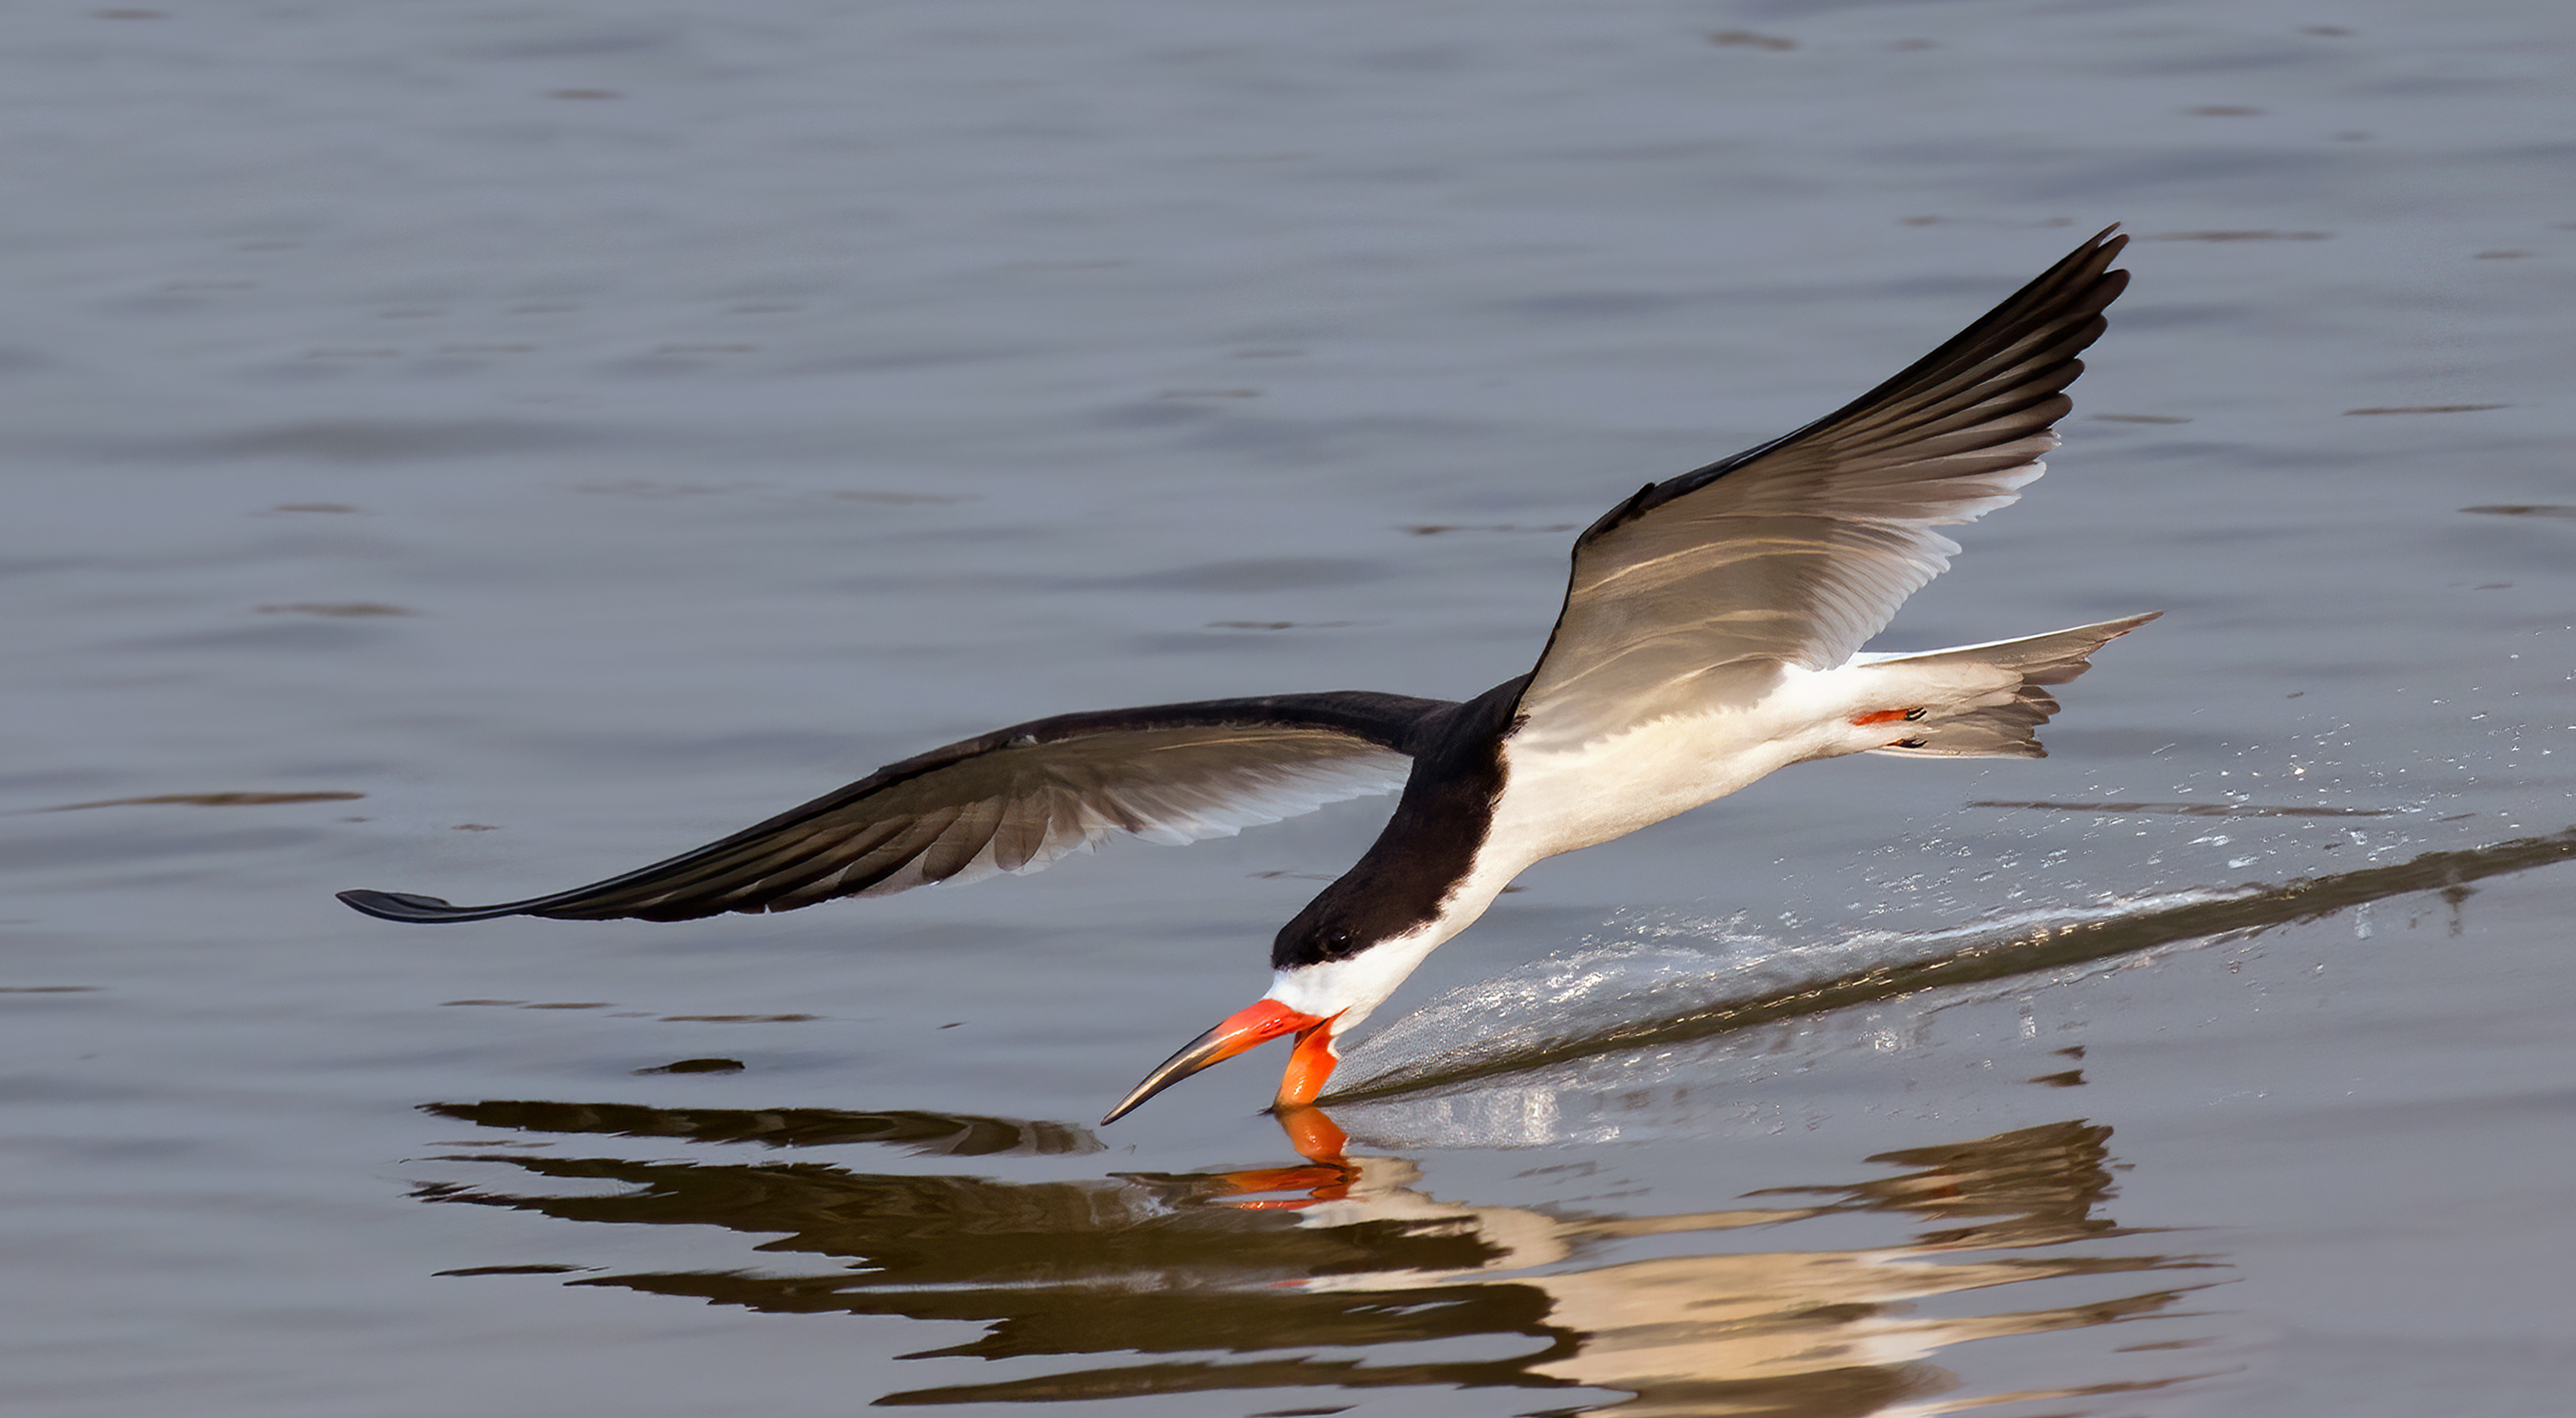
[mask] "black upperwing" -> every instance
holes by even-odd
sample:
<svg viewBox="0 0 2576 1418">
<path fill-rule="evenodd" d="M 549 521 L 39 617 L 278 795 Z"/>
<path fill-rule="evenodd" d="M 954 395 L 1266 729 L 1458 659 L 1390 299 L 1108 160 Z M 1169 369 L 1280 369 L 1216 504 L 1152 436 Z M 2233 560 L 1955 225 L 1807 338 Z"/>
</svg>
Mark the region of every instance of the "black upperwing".
<svg viewBox="0 0 2576 1418">
<path fill-rule="evenodd" d="M 341 891 L 339 899 L 367 914 L 403 922 L 454 922 L 518 915 L 573 919 L 688 920 L 730 911 L 782 911 L 841 896 L 888 894 L 922 884 L 1033 870 L 1120 833 L 1173 844 L 1218 836 L 1402 785 L 1427 727 L 1454 706 L 1446 701 L 1350 691 L 1221 700 L 1063 715 L 1014 726 L 920 754 L 766 821 L 679 856 L 572 891 L 488 906 L 458 907 L 429 896 L 361 890 Z"/>
<path fill-rule="evenodd" d="M 1520 701 L 1520 740 L 1534 745 L 1579 743 L 1669 714 L 1690 714 L 1761 698 L 1785 665 L 1824 671 L 1846 662 L 1959 548 L 1932 527 L 1967 522 L 2015 500 L 2056 440 L 2051 426 L 2072 407 L 2063 391 L 2084 369 L 2077 355 L 2105 330 L 2103 311 L 2127 284 L 2127 272 L 2109 268 L 2128 239 L 2107 228 L 1927 356 L 1839 410 L 1787 436 L 1638 492 L 1577 538 L 1567 595 L 1557 625 Z"/>
</svg>

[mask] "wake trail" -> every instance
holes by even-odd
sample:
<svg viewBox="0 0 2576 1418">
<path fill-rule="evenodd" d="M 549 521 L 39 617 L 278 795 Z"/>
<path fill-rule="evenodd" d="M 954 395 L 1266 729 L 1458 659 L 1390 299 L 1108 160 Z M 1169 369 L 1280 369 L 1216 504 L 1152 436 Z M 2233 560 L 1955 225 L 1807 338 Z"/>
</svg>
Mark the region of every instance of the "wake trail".
<svg viewBox="0 0 2576 1418">
<path fill-rule="evenodd" d="M 1451 992 L 1390 1024 L 1354 1048 L 1343 1066 L 1352 1080 L 1319 1100 L 1328 1104 L 1382 1098 L 1533 1070 L 1602 1054 L 1680 1043 L 1918 992 L 2032 975 L 2182 942 L 2246 935 L 2411 892 L 2455 890 L 2482 878 L 2528 870 L 2576 857 L 2576 826 L 2548 836 L 2519 838 L 2275 885 L 2191 889 L 2080 908 L 2043 908 L 1934 932 L 1863 931 L 1824 941 L 1786 942 L 1764 936 L 1715 934 L 1711 947 L 1640 941 L 1587 945 Z"/>
</svg>

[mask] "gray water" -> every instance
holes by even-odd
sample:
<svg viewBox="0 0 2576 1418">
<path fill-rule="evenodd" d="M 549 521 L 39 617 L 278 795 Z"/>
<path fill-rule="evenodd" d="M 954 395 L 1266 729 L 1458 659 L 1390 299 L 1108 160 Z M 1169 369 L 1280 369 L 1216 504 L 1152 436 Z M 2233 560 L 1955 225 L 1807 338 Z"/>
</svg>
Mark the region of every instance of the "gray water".
<svg viewBox="0 0 2576 1418">
<path fill-rule="evenodd" d="M 0 50 L 0 594 L 0 1303 L 9 1411 L 43 1415 L 838 1414 L 877 1404 L 1129 1414 L 2561 1415 L 2576 1384 L 2567 900 L 2576 768 L 2576 428 L 2574 19 L 2561 4 L 1176 4 L 549 4 L 21 7 Z M 1616 844 L 1544 864 L 1388 1006 L 1346 1072 L 1347 1166 L 1310 1163 L 1266 1115 L 1267 1057 L 1220 1067 L 1107 1130 L 1089 1122 L 1167 1051 L 1261 991 L 1268 935 L 1375 833 L 1382 800 L 1179 851 L 1128 844 L 1029 878 L 693 924 L 390 926 L 330 899 L 356 885 L 492 901 L 581 883 L 691 846 L 932 744 L 1069 708 L 1353 686 L 1459 698 L 1527 668 L 1555 608 L 1571 533 L 1634 488 L 1789 429 L 1899 368 L 2111 220 L 2140 238 L 2051 472 L 1904 611 L 1884 646 L 1959 644 L 2162 608 L 2068 692 L 2044 762 L 1812 764 Z"/>
</svg>

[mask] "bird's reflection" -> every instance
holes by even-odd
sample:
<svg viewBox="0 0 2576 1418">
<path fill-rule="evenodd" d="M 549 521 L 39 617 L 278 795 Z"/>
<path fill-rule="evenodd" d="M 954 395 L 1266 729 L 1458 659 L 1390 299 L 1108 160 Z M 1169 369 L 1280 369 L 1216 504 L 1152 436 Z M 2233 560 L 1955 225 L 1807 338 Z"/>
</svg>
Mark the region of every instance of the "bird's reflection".
<svg viewBox="0 0 2576 1418">
<path fill-rule="evenodd" d="M 2213 1279 L 2205 1259 L 2148 1251 L 2100 1210 L 2112 1192 L 2105 1127 L 2072 1121 L 1870 1158 L 1896 1175 L 1767 1191 L 1727 1210 L 1607 1215 L 1441 1201 L 1417 1187 L 1421 1168 L 1405 1158 L 1351 1154 L 1340 1129 L 1316 1108 L 1281 1117 L 1300 1163 L 1229 1171 L 1024 1180 L 939 1172 L 868 1172 L 774 1156 L 642 1161 L 524 1146 L 538 1135 L 682 1138 L 729 1148 L 864 1143 L 1040 1170 L 1099 1145 L 1075 1125 L 909 1113 L 665 1111 L 627 1105 L 491 1102 L 428 1105 L 434 1115 L 519 1134 L 514 1149 L 446 1158 L 512 1177 L 422 1186 L 420 1199 L 504 1207 L 572 1221 L 721 1228 L 751 1238 L 771 1268 L 595 1275 L 573 1280 L 777 1312 L 889 1315 L 980 1324 L 979 1338 L 907 1357 L 1012 1360 L 1015 1376 L 886 1394 L 881 1404 L 1085 1400 L 1235 1391 L 1435 1387 L 1567 1390 L 1513 1411 L 1828 1415 L 1944 1411 L 2041 1393 L 1968 1393 L 1927 1355 L 1968 1341 L 2161 1319 L 2146 1342 L 2086 1346 L 2088 1378 L 2048 1390 L 2057 1399 L 2165 1386 L 2203 1371 L 2183 1353 L 2202 1339 L 2174 1302 Z M 785 1273 L 788 1255 L 830 1261 Z"/>
</svg>

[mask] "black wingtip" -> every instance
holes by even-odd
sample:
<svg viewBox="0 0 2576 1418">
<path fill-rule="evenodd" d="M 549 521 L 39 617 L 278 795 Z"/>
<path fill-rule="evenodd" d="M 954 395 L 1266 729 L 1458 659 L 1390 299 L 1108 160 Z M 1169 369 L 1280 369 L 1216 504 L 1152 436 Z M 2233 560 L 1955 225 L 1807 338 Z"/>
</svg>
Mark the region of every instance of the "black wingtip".
<svg viewBox="0 0 2576 1418">
<path fill-rule="evenodd" d="M 483 918 L 492 912 L 470 908 L 459 908 L 442 899 L 413 894 L 362 890 L 343 890 L 336 894 L 340 900 L 360 912 L 384 919 L 406 922 L 448 922 Z"/>
</svg>

